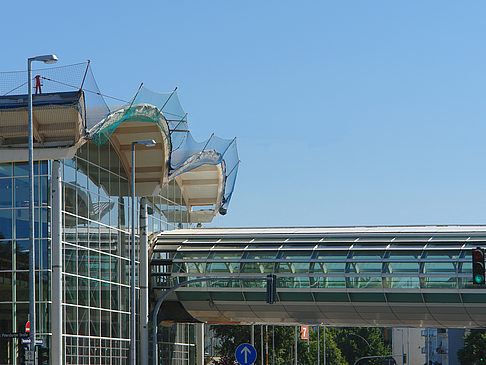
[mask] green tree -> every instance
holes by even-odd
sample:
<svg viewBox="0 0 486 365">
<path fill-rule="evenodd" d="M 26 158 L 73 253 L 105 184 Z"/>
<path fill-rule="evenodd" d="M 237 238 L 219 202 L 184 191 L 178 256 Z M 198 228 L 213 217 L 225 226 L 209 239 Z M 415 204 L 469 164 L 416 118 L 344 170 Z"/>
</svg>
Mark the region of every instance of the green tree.
<svg viewBox="0 0 486 365">
<path fill-rule="evenodd" d="M 472 330 L 469 334 L 465 336 L 464 341 L 464 348 L 458 351 L 457 355 L 459 360 L 461 364 L 466 365 L 473 365 L 486 364 L 486 330 L 482 329 L 478 330 Z"/>
<path fill-rule="evenodd" d="M 391 354 L 391 347 L 386 343 L 383 329 L 370 327 L 352 327 L 350 328 L 329 328 L 330 332 L 335 334 L 336 342 L 344 357 L 349 364 L 353 364 L 359 358 L 367 356 L 382 356 Z M 382 364 L 383 359 L 368 359 L 366 364 Z"/>
</svg>

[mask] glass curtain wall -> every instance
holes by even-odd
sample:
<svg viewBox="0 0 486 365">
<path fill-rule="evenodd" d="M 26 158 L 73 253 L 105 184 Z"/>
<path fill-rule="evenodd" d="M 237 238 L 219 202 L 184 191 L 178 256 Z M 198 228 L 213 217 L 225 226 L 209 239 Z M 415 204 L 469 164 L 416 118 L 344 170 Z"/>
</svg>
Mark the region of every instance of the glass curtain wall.
<svg viewBox="0 0 486 365">
<path fill-rule="evenodd" d="M 66 364 L 125 364 L 129 362 L 130 270 L 131 202 L 130 181 L 116 151 L 109 143 L 99 146 L 93 143 L 88 143 L 81 148 L 73 160 L 62 160 L 63 201 L 64 303 L 64 343 Z M 149 238 L 152 233 L 177 228 L 186 228 L 188 224 L 180 196 L 167 187 L 164 191 L 165 196 L 148 197 L 149 207 L 148 230 Z M 136 257 L 138 267 L 138 236 L 139 198 L 137 198 L 135 207 Z M 178 221 L 168 222 L 165 213 L 170 210 L 180 212 Z M 138 275 L 136 281 L 138 299 Z"/>
<path fill-rule="evenodd" d="M 5 163 L 0 165 L 0 329 L 2 333 L 19 332 L 25 332 L 25 326 L 28 319 L 29 307 L 29 265 L 28 261 L 29 251 L 29 221 L 28 215 L 29 195 L 28 163 Z M 36 162 L 34 166 L 35 231 L 36 259 L 36 297 L 37 329 L 38 337 L 42 338 L 49 346 L 50 325 L 49 317 L 51 300 L 50 293 L 50 284 L 51 268 L 49 226 L 50 208 L 48 180 L 50 165 L 46 162 Z M 11 364 L 18 363 L 17 358 L 20 354 L 19 339 L 0 339 L 0 364 Z"/>
</svg>

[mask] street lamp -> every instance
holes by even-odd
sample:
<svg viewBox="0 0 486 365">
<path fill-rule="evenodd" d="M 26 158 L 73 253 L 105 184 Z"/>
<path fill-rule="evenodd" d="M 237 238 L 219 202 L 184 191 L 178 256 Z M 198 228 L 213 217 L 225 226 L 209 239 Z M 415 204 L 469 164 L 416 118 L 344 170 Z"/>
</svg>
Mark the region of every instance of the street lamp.
<svg viewBox="0 0 486 365">
<path fill-rule="evenodd" d="M 30 350 L 35 351 L 36 322 L 35 309 L 35 255 L 34 232 L 34 179 L 33 175 L 34 171 L 33 166 L 33 119 L 32 96 L 32 69 L 31 65 L 33 61 L 38 61 L 50 64 L 57 62 L 58 59 L 56 55 L 50 54 L 52 55 L 43 55 L 31 58 L 28 58 L 28 147 L 29 151 L 28 155 L 29 163 L 29 248 L 30 246 L 29 255 L 29 310 L 30 332 Z"/>
<path fill-rule="evenodd" d="M 130 259 L 131 267 L 131 278 L 130 297 L 131 302 L 130 325 L 130 333 L 131 345 L 130 343 L 131 353 L 130 360 L 131 365 L 136 365 L 136 318 L 135 311 L 136 307 L 135 294 L 135 145 L 140 144 L 150 147 L 156 146 L 155 140 L 142 140 L 140 141 L 136 141 L 131 143 L 132 161 L 132 187 L 131 232 L 131 255 Z"/>
</svg>

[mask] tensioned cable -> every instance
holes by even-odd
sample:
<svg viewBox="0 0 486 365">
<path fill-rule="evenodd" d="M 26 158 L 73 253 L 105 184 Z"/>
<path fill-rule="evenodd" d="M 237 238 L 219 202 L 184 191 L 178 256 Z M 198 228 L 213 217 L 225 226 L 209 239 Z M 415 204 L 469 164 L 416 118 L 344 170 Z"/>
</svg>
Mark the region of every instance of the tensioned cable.
<svg viewBox="0 0 486 365">
<path fill-rule="evenodd" d="M 84 89 L 84 91 L 87 91 L 101 96 L 110 98 L 115 100 L 120 101 L 127 103 L 130 102 L 128 101 L 114 97 L 100 93 L 101 92 L 91 91 L 93 90 Z M 65 86 L 72 87 L 70 88 L 78 89 L 77 87 L 72 85 L 68 84 L 55 80 L 45 77 L 41 76 L 41 78 L 46 80 L 61 84 Z"/>
</svg>

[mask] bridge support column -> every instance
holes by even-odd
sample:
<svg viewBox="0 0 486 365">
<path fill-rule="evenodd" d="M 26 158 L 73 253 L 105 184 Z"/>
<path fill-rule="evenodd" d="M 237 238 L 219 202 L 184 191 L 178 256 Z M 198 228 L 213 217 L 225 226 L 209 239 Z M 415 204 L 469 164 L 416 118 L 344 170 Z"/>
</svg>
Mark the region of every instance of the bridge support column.
<svg viewBox="0 0 486 365">
<path fill-rule="evenodd" d="M 205 343 L 205 332 L 204 323 L 199 323 L 195 325 L 196 327 L 196 365 L 204 365 Z"/>
<path fill-rule="evenodd" d="M 148 261 L 148 249 L 147 226 L 147 200 L 143 197 L 140 202 L 140 269 L 139 273 L 140 277 L 140 300 L 140 365 L 148 365 L 148 361 L 149 345 L 148 341 L 149 337 L 148 328 L 149 303 L 148 288 L 148 272 L 149 268 Z"/>
</svg>

